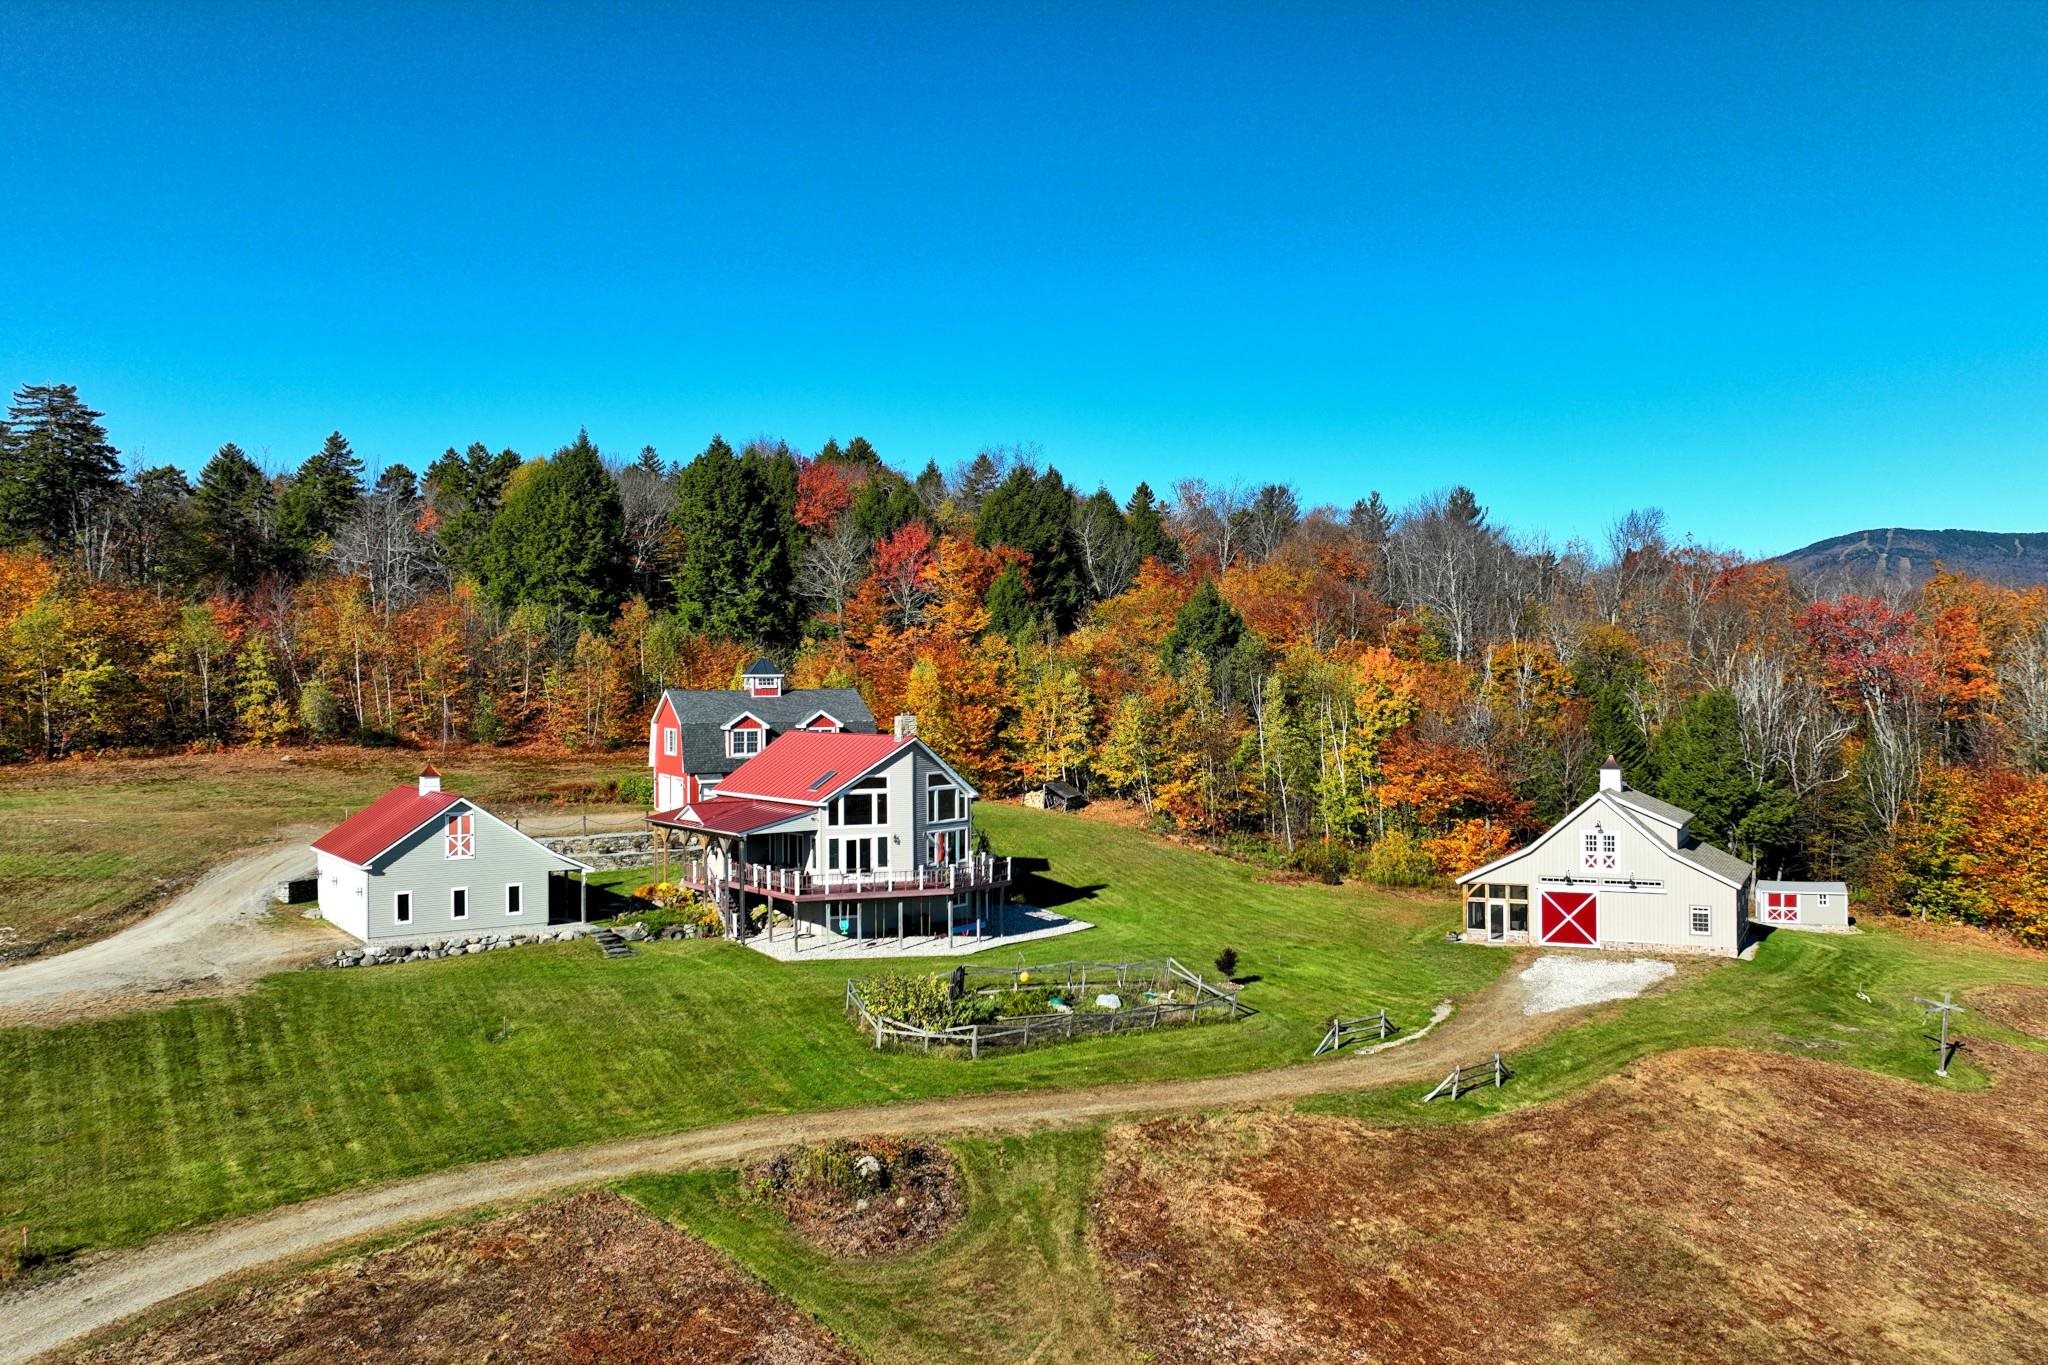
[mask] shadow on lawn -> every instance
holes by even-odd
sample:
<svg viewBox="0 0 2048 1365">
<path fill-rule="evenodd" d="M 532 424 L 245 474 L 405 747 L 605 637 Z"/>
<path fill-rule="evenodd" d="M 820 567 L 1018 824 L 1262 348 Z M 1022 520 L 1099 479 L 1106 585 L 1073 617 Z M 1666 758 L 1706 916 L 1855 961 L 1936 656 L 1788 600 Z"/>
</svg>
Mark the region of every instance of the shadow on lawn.
<svg viewBox="0 0 2048 1365">
<path fill-rule="evenodd" d="M 1035 908 L 1055 909 L 1080 901 L 1093 900 L 1100 891 L 1106 888 L 1106 883 L 1075 885 L 1063 882 L 1046 875 L 1051 864 L 1045 857 L 1020 857 L 1014 858 L 1012 866 L 1015 877 L 1013 888 L 1016 899 Z"/>
</svg>

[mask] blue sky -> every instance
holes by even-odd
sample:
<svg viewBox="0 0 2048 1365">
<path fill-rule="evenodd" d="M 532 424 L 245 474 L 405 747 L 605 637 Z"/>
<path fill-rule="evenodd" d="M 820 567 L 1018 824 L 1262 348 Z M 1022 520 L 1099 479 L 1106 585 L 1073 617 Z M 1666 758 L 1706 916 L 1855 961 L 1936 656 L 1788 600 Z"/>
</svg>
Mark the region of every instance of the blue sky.
<svg viewBox="0 0 2048 1365">
<path fill-rule="evenodd" d="M 988 444 L 1033 443 L 1078 484 L 1288 479 L 1311 501 L 1345 502 L 1377 487 L 1394 503 L 1461 481 L 1514 527 L 1590 537 L 1630 506 L 1663 506 L 1676 530 L 1760 554 L 1874 524 L 2048 529 L 2048 5 L 876 6 L 711 7 L 36 5 L 0 5 L 0 383 L 76 382 L 126 451 L 194 469 L 225 439 L 288 466 L 339 426 L 370 461 L 413 464 L 475 439 L 543 454 L 585 426 L 608 451 L 690 455 L 715 432 L 817 443 L 862 432 L 899 466 L 950 465 Z"/>
</svg>

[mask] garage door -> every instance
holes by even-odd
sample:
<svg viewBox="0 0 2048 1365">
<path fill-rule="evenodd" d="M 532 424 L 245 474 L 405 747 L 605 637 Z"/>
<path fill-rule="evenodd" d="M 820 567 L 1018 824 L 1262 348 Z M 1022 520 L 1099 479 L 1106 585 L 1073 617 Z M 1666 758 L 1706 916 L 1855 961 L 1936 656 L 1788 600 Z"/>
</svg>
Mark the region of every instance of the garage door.
<svg viewBox="0 0 2048 1365">
<path fill-rule="evenodd" d="M 1568 946 L 1597 946 L 1597 894 L 1589 891 L 1559 891 L 1543 890 L 1541 894 L 1539 914 L 1539 942 Z"/>
</svg>

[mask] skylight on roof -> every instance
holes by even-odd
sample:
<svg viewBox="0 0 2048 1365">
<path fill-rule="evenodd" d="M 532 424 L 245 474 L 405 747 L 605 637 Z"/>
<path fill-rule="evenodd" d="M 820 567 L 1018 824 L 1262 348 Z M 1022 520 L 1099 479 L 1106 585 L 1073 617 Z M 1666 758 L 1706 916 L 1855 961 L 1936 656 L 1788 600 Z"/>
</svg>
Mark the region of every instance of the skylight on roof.
<svg viewBox="0 0 2048 1365">
<path fill-rule="evenodd" d="M 832 769 L 825 772 L 820 776 L 809 786 L 808 790 L 813 791 L 819 790 L 837 776 L 837 769 Z"/>
</svg>

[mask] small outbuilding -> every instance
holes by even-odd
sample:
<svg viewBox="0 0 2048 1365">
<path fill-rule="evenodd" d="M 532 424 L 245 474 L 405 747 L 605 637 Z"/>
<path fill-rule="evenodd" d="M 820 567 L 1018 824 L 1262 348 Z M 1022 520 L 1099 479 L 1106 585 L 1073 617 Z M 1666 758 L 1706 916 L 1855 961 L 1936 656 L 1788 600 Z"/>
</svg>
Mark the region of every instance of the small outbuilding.
<svg viewBox="0 0 2048 1365">
<path fill-rule="evenodd" d="M 1037 804 L 1044 810 L 1066 812 L 1077 810 L 1087 805 L 1087 797 L 1076 785 L 1056 779 L 1044 783 L 1040 789 L 1040 800 Z"/>
<path fill-rule="evenodd" d="M 1849 927 L 1848 888 L 1841 881 L 1805 881 L 1759 880 L 1756 885 L 1751 918 L 1753 922 L 1773 928 L 1813 929 L 1845 929 Z"/>
<path fill-rule="evenodd" d="M 429 764 L 414 784 L 391 790 L 314 841 L 321 915 L 339 928 L 366 942 L 392 942 L 473 933 L 537 930 L 548 925 L 556 877 L 590 870 L 586 865 L 552 851 L 463 796 L 443 790 L 439 773 Z"/>
</svg>

